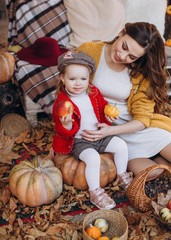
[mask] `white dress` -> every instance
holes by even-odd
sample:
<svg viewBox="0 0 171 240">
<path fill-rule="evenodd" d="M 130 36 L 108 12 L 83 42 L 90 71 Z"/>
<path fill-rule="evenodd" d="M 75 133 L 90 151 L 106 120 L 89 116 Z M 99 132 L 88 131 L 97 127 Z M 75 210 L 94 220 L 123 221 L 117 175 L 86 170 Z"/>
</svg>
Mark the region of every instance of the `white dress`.
<svg viewBox="0 0 171 240">
<path fill-rule="evenodd" d="M 93 82 L 94 85 L 99 88 L 105 99 L 110 103 L 116 106 L 120 111 L 120 116 L 121 118 L 115 121 L 115 124 L 122 124 L 131 120 L 131 117 L 128 112 L 127 103 L 126 99 L 127 99 L 130 93 L 131 87 L 132 89 L 132 84 L 129 77 L 127 68 L 120 72 L 116 72 L 110 69 L 106 63 L 104 56 L 104 47 L 103 49 L 101 57 L 98 68 L 95 75 Z M 129 153 L 128 159 L 130 160 L 136 158 L 149 158 L 157 154 L 166 146 L 171 142 L 171 133 L 165 130 L 158 128 L 154 128 L 150 127 L 132 134 L 124 134 L 118 135 L 124 140 L 125 140 L 128 146 L 128 155 Z"/>
</svg>

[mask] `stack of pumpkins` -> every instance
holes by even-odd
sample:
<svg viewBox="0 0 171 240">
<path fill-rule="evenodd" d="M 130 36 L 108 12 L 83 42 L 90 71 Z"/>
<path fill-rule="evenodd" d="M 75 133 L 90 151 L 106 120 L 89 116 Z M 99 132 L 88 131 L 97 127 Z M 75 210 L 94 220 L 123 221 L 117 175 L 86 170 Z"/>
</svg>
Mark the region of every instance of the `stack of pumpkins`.
<svg viewBox="0 0 171 240">
<path fill-rule="evenodd" d="M 8 52 L 0 52 L 0 84 L 4 84 L 8 82 L 10 80 L 14 73 L 15 61 L 14 57 L 13 56 L 13 55 Z"/>
<path fill-rule="evenodd" d="M 14 73 L 15 64 L 15 60 L 13 56 L 13 55 L 6 51 L 0 51 L 0 103 L 1 107 L 0 112 L 0 118 L 1 118 L 7 113 L 11 112 L 12 109 L 16 107 L 19 98 L 16 90 L 16 85 L 14 88 L 14 83 L 13 85 L 11 79 Z"/>
<path fill-rule="evenodd" d="M 84 162 L 78 160 L 71 155 L 70 154 L 66 155 L 59 154 L 55 156 L 53 160 L 56 167 L 59 168 L 62 173 L 64 183 L 68 185 L 73 186 L 77 189 L 82 190 L 87 190 L 88 186 L 85 175 L 85 168 L 86 166 Z M 103 188 L 114 180 L 116 176 L 116 168 L 114 162 L 113 155 L 109 153 L 104 153 L 100 154 L 101 159 L 100 176 L 100 186 Z"/>
</svg>

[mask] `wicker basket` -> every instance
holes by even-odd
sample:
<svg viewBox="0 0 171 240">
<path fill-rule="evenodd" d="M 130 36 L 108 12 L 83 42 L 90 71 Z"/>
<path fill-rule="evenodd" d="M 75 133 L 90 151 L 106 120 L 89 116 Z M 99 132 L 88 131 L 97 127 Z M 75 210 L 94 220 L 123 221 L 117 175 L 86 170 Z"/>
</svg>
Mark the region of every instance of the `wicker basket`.
<svg viewBox="0 0 171 240">
<path fill-rule="evenodd" d="M 120 213 L 115 210 L 98 210 L 91 213 L 86 216 L 83 222 L 83 239 L 86 240 L 94 240 L 86 234 L 85 229 L 90 226 L 91 223 L 93 225 L 96 219 L 101 218 L 105 219 L 108 222 L 109 226 L 108 230 L 102 235 L 104 235 L 109 237 L 110 239 L 117 236 L 119 240 L 127 240 L 128 238 L 128 224 L 126 218 Z"/>
<path fill-rule="evenodd" d="M 30 127 L 29 123 L 25 118 L 18 114 L 14 113 L 7 113 L 1 120 L 0 125 L 2 130 L 4 131 L 5 135 L 12 137 L 16 137 L 20 135 L 23 132 L 30 129 Z"/>
<path fill-rule="evenodd" d="M 151 203 L 152 199 L 147 196 L 145 192 L 145 187 L 146 179 L 149 173 L 156 169 L 164 169 L 170 176 L 171 172 L 171 168 L 168 166 L 162 164 L 158 164 L 153 166 L 152 166 L 140 172 L 134 179 L 128 188 L 126 193 L 129 201 L 132 206 L 137 209 L 143 212 L 146 212 L 150 210 L 151 208 Z"/>
</svg>

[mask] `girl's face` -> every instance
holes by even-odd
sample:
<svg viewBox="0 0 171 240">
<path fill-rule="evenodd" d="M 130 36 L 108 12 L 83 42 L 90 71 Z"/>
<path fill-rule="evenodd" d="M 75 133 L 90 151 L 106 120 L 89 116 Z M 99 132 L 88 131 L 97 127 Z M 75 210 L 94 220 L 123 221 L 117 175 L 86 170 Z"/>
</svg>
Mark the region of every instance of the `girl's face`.
<svg viewBox="0 0 171 240">
<path fill-rule="evenodd" d="M 61 74 L 61 79 L 65 86 L 66 90 L 72 94 L 80 94 L 86 91 L 89 85 L 89 77 L 90 73 L 88 67 L 87 67 L 83 65 L 73 64 L 66 66 L 65 73 L 63 74 Z"/>
<path fill-rule="evenodd" d="M 145 54 L 145 49 L 141 46 L 132 38 L 128 35 L 126 34 L 124 35 L 121 33 L 118 39 L 113 43 L 111 51 L 111 58 L 114 63 L 119 63 L 128 64 L 132 63 Z"/>
</svg>

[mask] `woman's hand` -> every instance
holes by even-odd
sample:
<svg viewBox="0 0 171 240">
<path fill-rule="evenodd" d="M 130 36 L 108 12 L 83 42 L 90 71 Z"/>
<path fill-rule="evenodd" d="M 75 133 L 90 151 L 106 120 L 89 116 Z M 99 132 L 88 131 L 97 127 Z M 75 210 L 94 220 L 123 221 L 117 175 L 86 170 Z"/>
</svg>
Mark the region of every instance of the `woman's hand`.
<svg viewBox="0 0 171 240">
<path fill-rule="evenodd" d="M 98 130 L 84 130 L 82 134 L 81 135 L 83 138 L 89 141 L 93 141 L 91 142 L 99 140 L 107 136 L 112 135 L 110 132 L 111 132 L 110 129 L 111 131 L 111 126 L 108 125 L 104 123 L 98 123 L 97 126 L 100 129 Z"/>
<path fill-rule="evenodd" d="M 145 127 L 145 125 L 141 122 L 138 120 L 131 120 L 131 121 L 124 124 L 112 126 L 110 126 L 104 123 L 98 123 L 96 126 L 100 129 L 95 131 L 91 130 L 84 130 L 82 134 L 81 135 L 83 138 L 89 141 L 96 141 L 101 139 L 107 136 L 124 134 L 135 133 L 135 132 L 143 130 Z"/>
</svg>

